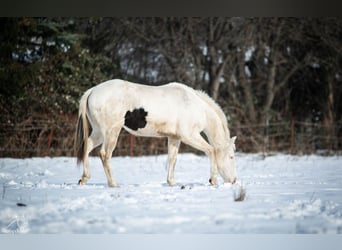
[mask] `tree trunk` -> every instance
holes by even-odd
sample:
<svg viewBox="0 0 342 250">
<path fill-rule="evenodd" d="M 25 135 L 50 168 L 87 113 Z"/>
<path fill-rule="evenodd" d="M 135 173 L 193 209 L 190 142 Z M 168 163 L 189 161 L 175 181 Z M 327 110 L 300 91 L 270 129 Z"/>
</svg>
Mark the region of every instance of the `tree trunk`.
<svg viewBox="0 0 342 250">
<path fill-rule="evenodd" d="M 324 126 L 326 130 L 327 134 L 327 144 L 326 146 L 333 150 L 337 148 L 337 141 L 334 141 L 334 138 L 336 138 L 335 122 L 334 113 L 334 100 L 333 85 L 332 81 L 333 81 L 332 77 L 328 76 L 327 82 L 328 84 L 328 95 L 327 100 L 325 105 L 324 120 Z"/>
<path fill-rule="evenodd" d="M 240 104 L 245 105 L 246 113 L 247 118 L 248 117 L 249 121 L 246 121 L 256 125 L 256 112 L 253 100 L 253 96 L 251 83 L 249 79 L 246 77 L 245 72 L 245 61 L 244 59 L 245 55 L 245 51 L 241 51 L 240 53 L 238 65 L 239 77 L 239 82 L 242 88 L 244 96 L 244 100 Z"/>
</svg>

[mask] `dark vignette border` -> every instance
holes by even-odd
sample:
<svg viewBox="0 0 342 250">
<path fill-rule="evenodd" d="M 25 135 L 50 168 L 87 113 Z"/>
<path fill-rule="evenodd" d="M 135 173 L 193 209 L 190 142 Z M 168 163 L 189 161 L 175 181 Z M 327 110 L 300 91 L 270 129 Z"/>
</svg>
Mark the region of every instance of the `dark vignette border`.
<svg viewBox="0 0 342 250">
<path fill-rule="evenodd" d="M 336 0 L 252 0 L 95 0 L 2 0 L 0 4 L 0 16 L 303 16 L 338 16 L 341 12 L 341 4 Z"/>
</svg>

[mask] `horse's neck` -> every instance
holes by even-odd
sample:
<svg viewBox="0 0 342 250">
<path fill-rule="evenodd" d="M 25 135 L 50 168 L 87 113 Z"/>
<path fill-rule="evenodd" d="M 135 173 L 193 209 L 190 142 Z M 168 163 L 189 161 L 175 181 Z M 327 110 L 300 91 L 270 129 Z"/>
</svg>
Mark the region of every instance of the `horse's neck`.
<svg viewBox="0 0 342 250">
<path fill-rule="evenodd" d="M 213 144 L 213 146 L 218 145 L 219 147 L 225 144 L 230 137 L 230 133 L 228 127 L 227 120 L 226 122 L 226 117 L 223 112 L 219 105 L 211 98 L 205 93 L 201 91 L 196 91 L 195 93 L 208 105 L 207 114 L 208 122 L 207 120 L 208 126 L 207 133 L 210 133 L 206 136 L 211 137 L 211 144 Z"/>
<path fill-rule="evenodd" d="M 213 148 L 218 148 L 226 145 L 227 141 L 229 137 L 224 126 L 225 126 L 221 120 L 219 115 L 211 110 L 209 110 L 207 114 L 208 119 L 207 124 L 208 122 L 207 127 L 205 132 L 208 137 L 209 140 L 211 145 L 215 147 Z"/>
</svg>

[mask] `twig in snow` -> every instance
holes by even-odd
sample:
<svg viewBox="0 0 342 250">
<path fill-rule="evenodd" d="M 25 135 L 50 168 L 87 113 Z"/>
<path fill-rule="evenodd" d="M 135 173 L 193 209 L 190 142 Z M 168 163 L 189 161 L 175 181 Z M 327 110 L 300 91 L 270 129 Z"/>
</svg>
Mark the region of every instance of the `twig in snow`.
<svg viewBox="0 0 342 250">
<path fill-rule="evenodd" d="M 237 202 L 244 201 L 246 197 L 246 189 L 242 184 L 240 185 L 239 186 L 239 187 L 237 191 L 235 189 L 234 192 L 234 201 Z"/>
<path fill-rule="evenodd" d="M 6 198 L 5 197 L 6 189 L 6 185 L 7 184 L 3 183 L 3 186 L 2 199 Z"/>
</svg>

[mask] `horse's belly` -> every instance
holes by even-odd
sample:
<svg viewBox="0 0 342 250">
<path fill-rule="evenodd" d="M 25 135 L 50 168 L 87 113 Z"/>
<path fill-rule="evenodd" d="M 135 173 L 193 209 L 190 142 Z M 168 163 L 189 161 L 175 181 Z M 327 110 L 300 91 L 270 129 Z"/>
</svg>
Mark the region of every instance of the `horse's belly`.
<svg viewBox="0 0 342 250">
<path fill-rule="evenodd" d="M 146 126 L 142 128 L 135 129 L 129 128 L 131 127 L 124 126 L 124 129 L 130 133 L 136 136 L 153 137 L 177 137 L 177 134 L 175 130 L 170 125 L 165 122 L 157 123 L 153 123 L 147 122 Z"/>
<path fill-rule="evenodd" d="M 129 132 L 129 133 L 134 135 L 137 136 L 155 137 L 159 137 L 162 135 L 160 135 L 155 131 L 153 129 L 145 128 L 140 128 L 136 130 L 134 130 L 128 127 L 124 126 L 124 129 Z"/>
</svg>

